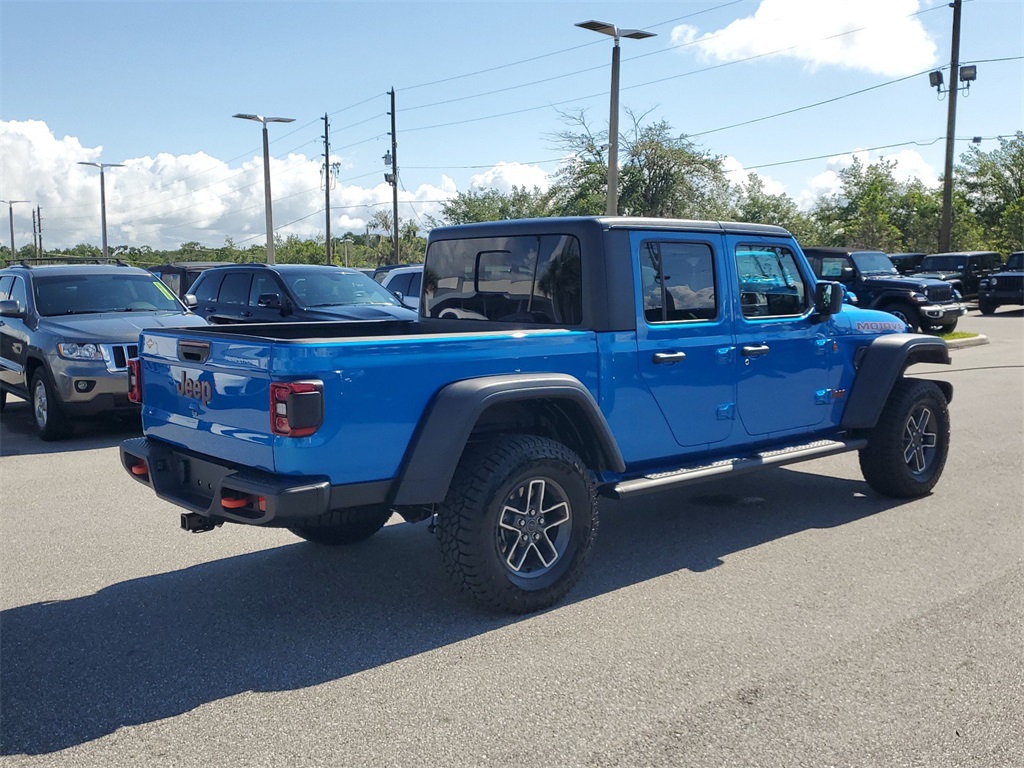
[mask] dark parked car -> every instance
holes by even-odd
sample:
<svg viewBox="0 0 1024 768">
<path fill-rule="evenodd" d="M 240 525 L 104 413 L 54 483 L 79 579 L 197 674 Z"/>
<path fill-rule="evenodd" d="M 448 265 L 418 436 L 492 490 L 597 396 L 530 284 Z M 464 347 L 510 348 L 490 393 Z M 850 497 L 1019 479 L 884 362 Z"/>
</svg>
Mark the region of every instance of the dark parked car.
<svg viewBox="0 0 1024 768">
<path fill-rule="evenodd" d="M 925 253 L 896 253 L 889 254 L 889 258 L 900 274 L 907 275 L 912 274 L 918 270 L 922 261 L 926 255 Z"/>
<path fill-rule="evenodd" d="M 923 259 L 919 268 L 914 274 L 915 277 L 932 278 L 946 281 L 952 284 L 964 298 L 975 298 L 978 294 L 981 280 L 989 276 L 1001 267 L 1001 259 L 997 253 L 985 251 L 972 251 L 970 252 L 954 252 L 928 255 Z"/>
<path fill-rule="evenodd" d="M 856 295 L 859 307 L 884 310 L 900 318 L 914 331 L 921 329 L 931 332 L 948 333 L 954 330 L 960 317 L 966 311 L 950 283 L 916 276 L 910 277 L 900 275 L 885 253 L 877 251 L 862 251 L 839 248 L 812 248 L 803 249 L 816 276 L 826 280 L 837 280 Z"/>
<path fill-rule="evenodd" d="M 191 294 L 196 299 L 195 311 L 213 323 L 239 323 L 392 319 L 413 320 L 417 314 L 403 305 L 392 293 L 358 270 L 335 266 L 288 264 L 271 265 L 259 264 L 245 264 L 213 267 L 204 271 L 193 286 Z"/>
<path fill-rule="evenodd" d="M 1000 271 L 981 281 L 978 302 L 979 310 L 986 315 L 993 314 L 1000 305 L 1024 305 L 1024 251 L 1019 251 L 1011 254 L 1005 264 Z"/>
<path fill-rule="evenodd" d="M 207 269 L 220 266 L 224 266 L 227 262 L 172 262 L 147 268 L 159 277 L 178 297 L 183 299 L 189 293 L 192 286 L 200 274 Z"/>
</svg>

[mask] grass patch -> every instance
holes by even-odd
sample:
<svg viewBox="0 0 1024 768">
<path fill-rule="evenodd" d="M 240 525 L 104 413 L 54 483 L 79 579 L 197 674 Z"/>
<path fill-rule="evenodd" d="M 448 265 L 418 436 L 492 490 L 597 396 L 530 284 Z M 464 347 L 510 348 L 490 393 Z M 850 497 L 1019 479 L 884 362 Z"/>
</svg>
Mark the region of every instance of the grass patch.
<svg viewBox="0 0 1024 768">
<path fill-rule="evenodd" d="M 959 339 L 975 338 L 980 334 L 960 331 L 954 331 L 954 332 L 941 335 L 941 338 L 947 341 Z"/>
</svg>

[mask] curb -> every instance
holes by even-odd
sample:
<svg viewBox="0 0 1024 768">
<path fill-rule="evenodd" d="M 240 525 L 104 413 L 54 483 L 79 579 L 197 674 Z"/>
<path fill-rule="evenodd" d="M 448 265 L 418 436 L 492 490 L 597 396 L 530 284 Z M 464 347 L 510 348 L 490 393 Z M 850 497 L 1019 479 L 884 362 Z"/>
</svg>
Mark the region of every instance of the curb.
<svg viewBox="0 0 1024 768">
<path fill-rule="evenodd" d="M 951 340 L 946 342 L 949 349 L 957 349 L 985 345 L 990 344 L 988 337 L 982 334 L 978 334 L 977 336 Z"/>
</svg>

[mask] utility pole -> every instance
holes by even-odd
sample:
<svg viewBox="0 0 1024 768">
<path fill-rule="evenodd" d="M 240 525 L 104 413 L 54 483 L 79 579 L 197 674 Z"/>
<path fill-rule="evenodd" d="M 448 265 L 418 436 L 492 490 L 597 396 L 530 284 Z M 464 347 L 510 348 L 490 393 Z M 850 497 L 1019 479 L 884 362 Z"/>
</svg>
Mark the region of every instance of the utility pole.
<svg viewBox="0 0 1024 768">
<path fill-rule="evenodd" d="M 956 105 L 958 90 L 956 79 L 959 66 L 959 54 L 962 0 L 952 0 L 953 18 L 951 53 L 949 99 L 948 106 L 942 213 L 939 237 L 939 252 L 948 252 L 951 248 L 953 170 L 956 112 Z"/>
<path fill-rule="evenodd" d="M 38 234 L 38 256 L 41 258 L 45 256 L 43 248 L 42 228 L 41 209 L 37 204 L 36 212 L 37 210 Z"/>
<path fill-rule="evenodd" d="M 19 203 L 26 203 L 31 201 L 21 200 L 0 200 L 0 203 L 6 203 L 9 207 L 10 233 L 11 263 L 14 263 L 16 257 L 14 231 L 13 218 L 13 205 Z"/>
<path fill-rule="evenodd" d="M 37 210 L 33 208 L 32 213 L 33 237 L 33 255 L 38 258 L 39 255 L 39 251 L 37 239 Z"/>
<path fill-rule="evenodd" d="M 330 160 L 329 117 L 326 112 L 323 119 L 325 125 L 324 142 L 324 163 L 322 167 L 322 174 L 324 181 L 326 216 L 326 264 L 331 266 L 333 252 L 331 230 L 331 219 L 330 190 L 339 164 L 332 164 Z"/>
<path fill-rule="evenodd" d="M 389 92 L 391 105 L 389 114 L 391 118 L 391 134 L 392 143 L 390 155 L 391 169 L 390 180 L 385 173 L 385 179 L 391 183 L 393 190 L 393 230 L 392 234 L 394 263 L 400 263 L 399 244 L 398 192 L 397 186 L 398 182 L 397 147 L 396 122 L 395 91 L 393 87 Z"/>
</svg>

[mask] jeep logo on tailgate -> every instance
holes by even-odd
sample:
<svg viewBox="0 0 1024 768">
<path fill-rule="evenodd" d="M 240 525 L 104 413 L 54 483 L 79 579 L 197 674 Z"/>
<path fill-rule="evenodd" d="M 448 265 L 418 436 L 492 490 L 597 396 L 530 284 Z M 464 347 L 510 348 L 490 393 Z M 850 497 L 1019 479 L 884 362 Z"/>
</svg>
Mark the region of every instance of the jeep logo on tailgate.
<svg viewBox="0 0 1024 768">
<path fill-rule="evenodd" d="M 176 383 L 176 388 L 178 395 L 199 400 L 205 405 L 212 399 L 212 387 L 210 383 L 205 381 L 202 382 L 196 379 L 189 378 L 183 370 L 180 379 Z"/>
</svg>

